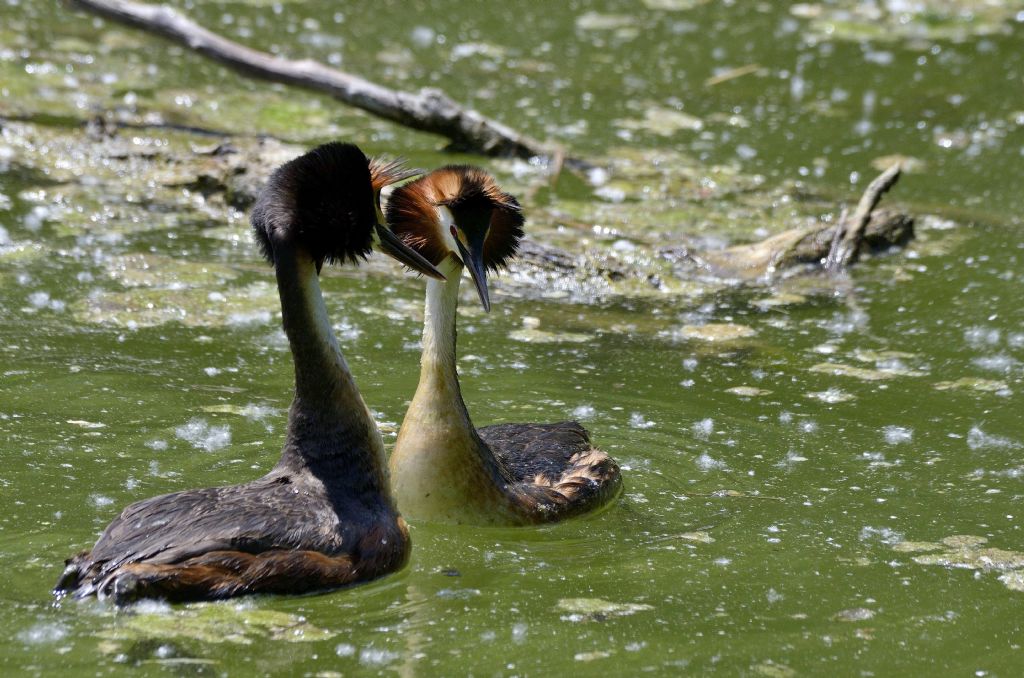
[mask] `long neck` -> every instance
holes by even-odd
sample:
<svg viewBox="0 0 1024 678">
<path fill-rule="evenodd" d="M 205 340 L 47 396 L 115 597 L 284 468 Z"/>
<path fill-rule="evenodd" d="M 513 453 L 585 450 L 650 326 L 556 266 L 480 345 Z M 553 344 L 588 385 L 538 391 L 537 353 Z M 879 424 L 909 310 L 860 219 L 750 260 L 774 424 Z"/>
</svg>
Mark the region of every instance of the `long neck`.
<svg viewBox="0 0 1024 678">
<path fill-rule="evenodd" d="M 409 517 L 455 522 L 488 523 L 506 523 L 518 521 L 507 491 L 512 477 L 477 434 L 461 395 L 456 368 L 456 310 L 462 266 L 450 258 L 437 267 L 447 277 L 447 283 L 428 279 L 420 381 L 404 420 L 389 463 L 392 486 L 402 512 Z"/>
<path fill-rule="evenodd" d="M 301 250 L 278 246 L 275 250 L 275 267 L 282 308 L 283 324 L 292 353 L 295 371 L 295 395 L 289 413 L 285 447 L 280 467 L 343 467 L 345 472 L 341 478 L 383 489 L 386 485 L 384 448 L 378 429 L 361 397 L 331 329 L 312 257 Z"/>
<path fill-rule="evenodd" d="M 465 412 L 466 408 L 461 398 L 456 367 L 456 315 L 462 266 L 450 256 L 438 268 L 447 277 L 446 282 L 428 278 L 427 284 L 420 382 L 418 392 L 426 387 L 432 392 L 442 394 L 457 401 L 452 403 Z"/>
</svg>

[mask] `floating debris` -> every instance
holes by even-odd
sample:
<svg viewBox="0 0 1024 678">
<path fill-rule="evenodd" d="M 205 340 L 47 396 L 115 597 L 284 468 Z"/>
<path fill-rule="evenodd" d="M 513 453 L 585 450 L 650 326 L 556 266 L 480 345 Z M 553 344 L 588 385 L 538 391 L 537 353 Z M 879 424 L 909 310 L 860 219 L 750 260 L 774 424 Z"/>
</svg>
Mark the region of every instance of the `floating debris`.
<svg viewBox="0 0 1024 678">
<path fill-rule="evenodd" d="M 874 369 L 858 367 L 840 363 L 820 363 L 811 367 L 808 371 L 838 376 L 846 376 L 868 381 L 880 381 L 905 376 L 924 376 L 924 373 L 902 368 L 895 367 L 882 369 Z"/>
<path fill-rule="evenodd" d="M 636 20 L 633 16 L 622 14 L 607 14 L 591 11 L 578 16 L 575 23 L 577 29 L 587 31 L 604 31 L 621 29 L 635 26 Z"/>
<path fill-rule="evenodd" d="M 854 400 L 855 396 L 838 388 L 832 387 L 824 391 L 810 392 L 804 394 L 808 397 L 816 399 L 826 403 L 833 404 Z"/>
<path fill-rule="evenodd" d="M 66 423 L 81 427 L 87 429 L 96 429 L 105 428 L 106 424 L 98 422 L 92 422 L 84 420 L 68 419 Z"/>
<path fill-rule="evenodd" d="M 1010 32 L 1009 25 L 1024 7 L 1020 1 L 994 2 L 987 0 L 944 0 L 940 2 L 865 2 L 861 0 L 834 0 L 827 3 L 799 3 L 790 7 L 790 13 L 796 17 L 810 20 L 810 30 L 823 37 L 862 43 L 872 41 L 884 42 L 965 40 L 970 37 Z"/>
<path fill-rule="evenodd" d="M 954 535 L 942 539 L 941 543 L 923 542 L 900 542 L 892 546 L 898 552 L 921 554 L 913 557 L 913 561 L 922 565 L 937 565 L 952 569 L 967 569 L 985 572 L 994 571 L 1002 573 L 999 580 L 1010 589 L 1016 591 L 1024 591 L 1024 553 L 1020 552 L 984 546 L 989 542 L 986 537 L 973 535 Z"/>
<path fill-rule="evenodd" d="M 106 654 L 118 654 L 124 651 L 122 643 L 166 642 L 170 640 L 191 640 L 206 644 L 228 643 L 242 645 L 250 645 L 265 639 L 295 642 L 315 642 L 329 639 L 337 635 L 309 623 L 304 617 L 274 610 L 255 609 L 248 605 L 228 605 L 214 603 L 171 608 L 167 607 L 154 608 L 142 605 L 133 606 L 134 614 L 117 616 L 113 626 L 99 631 L 96 635 L 105 641 L 99 648 Z"/>
<path fill-rule="evenodd" d="M 701 131 L 704 127 L 704 122 L 700 118 L 675 110 L 656 107 L 646 109 L 643 120 L 633 119 L 627 119 L 617 120 L 615 124 L 619 127 L 630 130 L 650 132 L 662 136 L 671 136 L 681 131 Z"/>
<path fill-rule="evenodd" d="M 751 304 L 763 310 L 784 306 L 797 305 L 806 303 L 807 297 L 803 295 L 792 293 L 779 293 L 772 296 L 758 299 L 751 302 Z"/>
<path fill-rule="evenodd" d="M 643 4 L 649 9 L 667 11 L 680 11 L 689 10 L 701 5 L 706 4 L 710 0 L 643 0 Z"/>
<path fill-rule="evenodd" d="M 875 611 L 867 608 L 850 608 L 852 609 L 843 610 L 834 615 L 833 619 L 837 621 L 850 622 L 856 622 L 869 620 L 875 616 Z"/>
<path fill-rule="evenodd" d="M 707 544 L 714 543 L 715 539 L 706 531 L 695 531 L 676 535 L 677 538 L 693 542 Z"/>
<path fill-rule="evenodd" d="M 973 390 L 981 392 L 997 392 L 1010 390 L 1007 383 L 1002 381 L 969 377 L 963 377 L 958 380 L 937 382 L 933 385 L 936 390 Z"/>
<path fill-rule="evenodd" d="M 771 394 L 771 390 L 750 386 L 739 386 L 725 389 L 725 392 L 734 394 L 743 397 L 754 397 Z"/>
<path fill-rule="evenodd" d="M 562 620 L 575 622 L 600 621 L 613 617 L 629 616 L 638 612 L 652 610 L 653 606 L 647 604 L 631 603 L 618 603 L 596 598 L 570 598 L 559 600 L 556 606 L 557 610 L 566 612 L 570 614 L 561 617 Z"/>
<path fill-rule="evenodd" d="M 757 332 L 754 328 L 746 325 L 723 323 L 709 323 L 704 325 L 686 325 L 679 329 L 678 336 L 687 339 L 694 339 L 711 342 L 727 342 L 756 336 Z"/>
<path fill-rule="evenodd" d="M 584 343 L 592 340 L 593 336 L 589 334 L 569 332 L 551 332 L 543 330 L 527 328 L 523 328 L 509 333 L 509 338 L 513 340 L 528 343 Z"/>
</svg>

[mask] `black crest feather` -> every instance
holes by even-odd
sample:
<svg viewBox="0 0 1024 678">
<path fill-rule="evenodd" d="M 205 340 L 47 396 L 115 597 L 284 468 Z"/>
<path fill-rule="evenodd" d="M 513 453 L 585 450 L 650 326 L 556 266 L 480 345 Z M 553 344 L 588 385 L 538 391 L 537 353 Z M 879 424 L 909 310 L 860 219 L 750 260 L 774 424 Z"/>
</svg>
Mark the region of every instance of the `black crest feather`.
<svg viewBox="0 0 1024 678">
<path fill-rule="evenodd" d="M 370 254 L 373 228 L 376 223 L 375 193 L 371 180 L 370 161 L 356 145 L 332 142 L 318 147 L 282 165 L 271 176 L 252 210 L 251 221 L 255 238 L 264 257 L 273 264 L 275 243 L 287 243 L 301 247 L 315 259 L 332 263 L 357 262 Z"/>
</svg>

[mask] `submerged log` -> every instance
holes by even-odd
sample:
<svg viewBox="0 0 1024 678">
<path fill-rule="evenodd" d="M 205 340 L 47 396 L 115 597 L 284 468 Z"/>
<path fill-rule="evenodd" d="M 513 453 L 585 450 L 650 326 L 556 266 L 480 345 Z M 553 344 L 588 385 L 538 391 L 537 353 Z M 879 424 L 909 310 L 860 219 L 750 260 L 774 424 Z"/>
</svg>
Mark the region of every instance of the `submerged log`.
<svg viewBox="0 0 1024 678">
<path fill-rule="evenodd" d="M 690 258 L 709 273 L 721 277 L 733 277 L 743 279 L 767 278 L 801 265 L 818 266 L 827 271 L 826 262 L 837 238 L 841 238 L 844 232 L 842 223 L 815 228 L 803 228 L 791 229 L 757 242 L 704 253 L 689 253 Z M 852 250 L 858 259 L 861 254 L 883 252 L 895 247 L 903 247 L 914 236 L 914 219 L 909 215 L 893 210 L 878 210 L 869 215 Z M 852 263 L 856 258 L 851 258 L 847 263 Z"/>
<path fill-rule="evenodd" d="M 67 0 L 69 4 L 115 21 L 155 33 L 222 63 L 246 75 L 326 93 L 339 101 L 401 125 L 446 137 L 454 149 L 486 155 L 526 158 L 545 157 L 572 167 L 588 167 L 587 163 L 577 158 L 565 157 L 561 150 L 541 143 L 477 112 L 463 107 L 438 88 L 425 88 L 416 93 L 394 90 L 312 60 L 289 60 L 247 47 L 206 29 L 170 7 L 132 2 L 128 0 Z"/>
</svg>

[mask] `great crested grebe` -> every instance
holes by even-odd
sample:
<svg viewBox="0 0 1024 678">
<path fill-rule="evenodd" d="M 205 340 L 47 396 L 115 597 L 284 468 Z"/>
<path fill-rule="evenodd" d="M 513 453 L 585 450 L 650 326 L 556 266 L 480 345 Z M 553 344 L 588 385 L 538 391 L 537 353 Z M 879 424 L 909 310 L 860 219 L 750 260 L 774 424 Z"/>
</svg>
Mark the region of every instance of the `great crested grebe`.
<svg viewBox="0 0 1024 678">
<path fill-rule="evenodd" d="M 329 143 L 283 165 L 274 172 L 252 211 L 251 224 L 263 254 L 275 268 L 283 320 L 295 367 L 295 386 L 281 459 L 265 477 L 239 485 L 176 492 L 134 503 L 110 524 L 91 550 L 71 558 L 54 591 L 58 595 L 113 597 L 118 604 L 146 596 L 176 601 L 223 598 L 249 593 L 297 593 L 326 589 L 375 578 L 399 569 L 408 558 L 409 534 L 389 491 L 384 448 L 377 426 L 363 401 L 332 332 L 318 282 L 322 262 L 356 262 L 370 254 L 372 244 L 420 273 L 443 279 L 443 274 L 385 229 L 378 196 L 382 187 L 412 175 L 397 165 L 370 160 L 353 144 Z"/>
<path fill-rule="evenodd" d="M 403 513 L 411 518 L 463 523 L 507 525 L 552 522 L 593 509 L 613 498 L 621 484 L 619 467 L 607 454 L 592 447 L 587 431 L 577 422 L 546 424 L 505 424 L 475 429 L 461 395 L 456 368 L 456 310 L 462 268 L 467 267 L 486 311 L 490 304 L 485 271 L 503 268 L 517 251 L 524 221 L 517 199 L 501 190 L 488 173 L 472 167 L 450 165 L 395 190 L 388 201 L 387 218 L 391 230 L 445 273 L 446 281 L 428 280 L 420 382 L 402 425 L 390 463 L 392 487 Z"/>
</svg>

